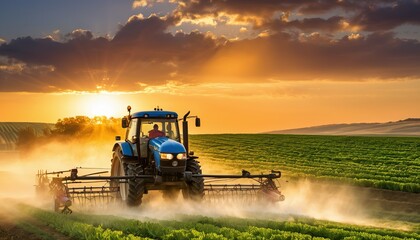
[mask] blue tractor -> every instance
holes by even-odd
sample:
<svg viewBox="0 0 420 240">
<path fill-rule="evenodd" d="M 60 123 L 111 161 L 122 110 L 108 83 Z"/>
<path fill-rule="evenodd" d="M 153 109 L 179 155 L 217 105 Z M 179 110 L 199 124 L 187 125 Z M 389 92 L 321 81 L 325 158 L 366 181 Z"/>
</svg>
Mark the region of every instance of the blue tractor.
<svg viewBox="0 0 420 240">
<path fill-rule="evenodd" d="M 142 196 L 150 190 L 162 190 L 164 198 L 176 198 L 180 191 L 185 199 L 200 200 L 204 197 L 204 181 L 203 177 L 186 178 L 185 174 L 201 174 L 201 167 L 193 153 L 188 151 L 188 118 L 195 118 L 195 126 L 200 127 L 200 120 L 197 116 L 189 117 L 189 112 L 182 118 L 183 132 L 183 141 L 181 144 L 181 138 L 178 122 L 178 114 L 171 111 L 167 111 L 157 108 L 153 111 L 144 111 L 131 114 L 131 107 L 128 106 L 129 115 L 122 119 L 122 127 L 127 128 L 126 133 L 125 140 L 116 142 L 113 148 L 113 154 L 111 170 L 111 177 L 137 176 L 139 177 L 125 179 L 117 178 L 111 181 L 111 187 L 118 187 L 119 191 L 117 194 L 128 206 L 137 206 L 141 204 L 142 200 Z"/>
<path fill-rule="evenodd" d="M 131 114 L 131 107 L 128 105 L 128 116 L 122 118 L 122 127 L 127 129 L 123 142 L 119 136 L 112 149 L 113 154 L 110 175 L 103 176 L 110 171 L 84 172 L 92 168 L 77 167 L 73 169 L 49 172 L 40 170 L 37 175 L 38 181 L 37 190 L 40 194 L 44 192 L 51 193 L 55 200 L 55 210 L 71 214 L 70 205 L 84 205 L 90 202 L 112 203 L 116 199 L 121 200 L 129 206 L 141 206 L 143 195 L 152 190 L 161 190 L 164 198 L 174 200 L 181 191 L 184 199 L 196 201 L 206 200 L 215 201 L 236 198 L 242 199 L 248 197 L 252 200 L 274 202 L 283 201 L 284 197 L 274 181 L 282 176 L 280 172 L 272 170 L 270 174 L 258 174 L 254 175 L 244 169 L 240 175 L 203 174 L 198 159 L 188 148 L 188 118 L 194 118 L 196 127 L 200 127 L 200 119 L 196 116 L 189 116 L 189 112 L 179 119 L 177 113 L 156 108 L 152 111 L 144 111 Z M 232 183 L 233 179 L 240 180 L 248 179 L 247 183 Z M 182 142 L 178 122 L 182 120 Z M 227 179 L 227 183 L 219 183 L 222 179 Z M 49 176 L 55 176 L 50 180 Z"/>
</svg>

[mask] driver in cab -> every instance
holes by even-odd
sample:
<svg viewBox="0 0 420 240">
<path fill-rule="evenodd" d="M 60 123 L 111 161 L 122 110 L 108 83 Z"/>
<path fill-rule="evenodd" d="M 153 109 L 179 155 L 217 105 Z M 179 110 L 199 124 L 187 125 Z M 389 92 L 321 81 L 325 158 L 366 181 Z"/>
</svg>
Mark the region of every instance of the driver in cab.
<svg viewBox="0 0 420 240">
<path fill-rule="evenodd" d="M 164 137 L 165 135 L 165 133 L 159 130 L 159 128 L 157 124 L 154 124 L 153 129 L 154 130 L 150 130 L 149 133 L 149 138 Z"/>
</svg>

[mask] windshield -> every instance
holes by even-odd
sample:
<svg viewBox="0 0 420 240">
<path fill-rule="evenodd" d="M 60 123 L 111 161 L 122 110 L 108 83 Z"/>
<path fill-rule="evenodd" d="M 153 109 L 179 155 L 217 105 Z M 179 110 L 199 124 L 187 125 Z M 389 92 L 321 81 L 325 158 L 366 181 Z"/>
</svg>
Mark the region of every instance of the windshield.
<svg viewBox="0 0 420 240">
<path fill-rule="evenodd" d="M 178 128 L 177 121 L 176 119 L 161 119 L 155 118 L 157 119 L 141 119 L 140 133 L 140 137 L 144 138 L 145 137 L 152 138 L 160 136 L 165 136 L 171 139 L 178 141 L 180 141 L 179 136 L 179 132 Z"/>
</svg>

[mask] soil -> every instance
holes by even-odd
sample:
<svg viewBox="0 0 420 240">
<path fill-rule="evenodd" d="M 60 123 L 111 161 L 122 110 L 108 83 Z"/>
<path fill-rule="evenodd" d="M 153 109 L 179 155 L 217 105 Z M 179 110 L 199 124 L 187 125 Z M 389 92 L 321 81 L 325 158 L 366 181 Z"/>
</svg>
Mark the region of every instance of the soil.
<svg viewBox="0 0 420 240">
<path fill-rule="evenodd" d="M 35 240 L 48 239 L 67 240 L 71 239 L 52 228 L 48 226 L 44 223 L 33 217 L 29 216 L 18 210 L 16 203 L 11 200 L 7 199 L 7 200 L 2 199 L 0 202 L 0 240 L 9 240 L 28 239 Z M 30 226 L 30 230 L 24 227 L 25 226 Z"/>
<path fill-rule="evenodd" d="M 17 239 L 31 239 L 36 240 L 41 239 L 43 238 L 40 238 L 34 234 L 27 232 L 24 230 L 18 227 L 14 224 L 10 222 L 6 222 L 2 220 L 0 220 L 0 240 Z"/>
</svg>

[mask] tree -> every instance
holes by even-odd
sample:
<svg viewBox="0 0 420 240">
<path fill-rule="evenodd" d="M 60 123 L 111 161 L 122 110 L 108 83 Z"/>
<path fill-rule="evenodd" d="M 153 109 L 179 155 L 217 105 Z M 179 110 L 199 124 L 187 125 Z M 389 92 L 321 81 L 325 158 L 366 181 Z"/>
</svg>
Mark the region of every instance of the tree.
<svg viewBox="0 0 420 240">
<path fill-rule="evenodd" d="M 55 125 L 55 128 L 53 133 L 60 135 L 82 135 L 85 133 L 89 133 L 93 130 L 92 121 L 89 117 L 83 116 L 77 116 L 75 117 L 65 118 L 61 120 L 60 118 Z"/>
</svg>

